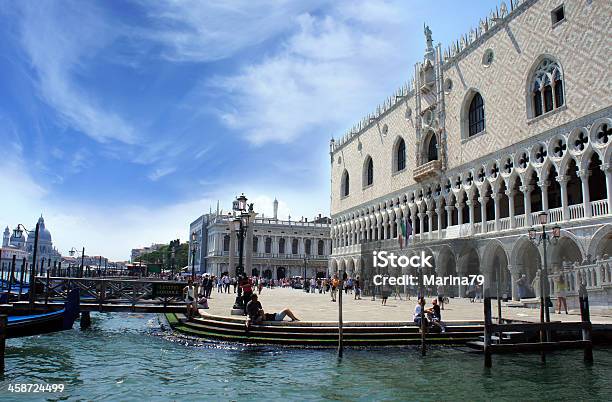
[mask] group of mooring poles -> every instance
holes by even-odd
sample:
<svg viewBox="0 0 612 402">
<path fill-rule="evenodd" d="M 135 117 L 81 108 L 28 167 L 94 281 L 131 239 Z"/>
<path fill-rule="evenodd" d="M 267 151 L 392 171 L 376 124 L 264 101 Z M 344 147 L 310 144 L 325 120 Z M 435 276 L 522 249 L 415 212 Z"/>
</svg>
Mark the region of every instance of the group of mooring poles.
<svg viewBox="0 0 612 402">
<path fill-rule="evenodd" d="M 553 351 L 568 347 L 577 347 L 582 348 L 585 363 L 589 364 L 593 363 L 592 330 L 589 307 L 588 294 L 583 284 L 579 291 L 579 302 L 581 318 L 581 322 L 545 322 L 543 311 L 539 323 L 514 323 L 503 324 L 499 316 L 499 324 L 493 324 L 491 309 L 491 299 L 488 289 L 485 289 L 484 306 L 484 335 L 483 343 L 484 365 L 487 369 L 492 367 L 492 355 L 497 349 L 513 353 L 539 351 L 542 364 L 546 362 L 546 351 Z M 503 332 L 510 332 L 539 333 L 539 342 L 533 343 L 526 342 L 505 344 L 493 344 L 491 340 L 492 334 L 497 333 L 499 342 L 501 342 Z M 552 341 L 551 336 L 551 331 L 580 331 L 582 340 L 570 341 Z"/>
</svg>

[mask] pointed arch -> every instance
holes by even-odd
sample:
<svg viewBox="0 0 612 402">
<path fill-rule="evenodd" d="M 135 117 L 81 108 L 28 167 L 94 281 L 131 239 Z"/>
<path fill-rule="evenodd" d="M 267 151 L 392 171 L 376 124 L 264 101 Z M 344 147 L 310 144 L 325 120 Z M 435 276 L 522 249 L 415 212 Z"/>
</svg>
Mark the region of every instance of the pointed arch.
<svg viewBox="0 0 612 402">
<path fill-rule="evenodd" d="M 393 150 L 393 173 L 403 171 L 406 167 L 406 143 L 402 136 L 398 136 L 394 143 Z"/>
<path fill-rule="evenodd" d="M 372 157 L 369 155 L 367 155 L 364 161 L 363 169 L 362 184 L 364 188 L 372 185 L 374 180 L 374 166 Z"/>
</svg>

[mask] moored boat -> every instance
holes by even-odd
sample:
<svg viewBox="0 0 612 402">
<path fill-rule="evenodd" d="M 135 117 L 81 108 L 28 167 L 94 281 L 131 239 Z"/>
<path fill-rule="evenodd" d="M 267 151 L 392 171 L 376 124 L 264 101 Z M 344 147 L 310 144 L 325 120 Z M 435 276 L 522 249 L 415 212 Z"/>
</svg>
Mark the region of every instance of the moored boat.
<svg viewBox="0 0 612 402">
<path fill-rule="evenodd" d="M 13 338 L 37 335 L 71 329 L 75 320 L 79 315 L 79 289 L 73 289 L 70 293 L 64 307 L 60 310 L 48 312 L 37 312 L 25 310 L 10 309 L 6 312 L 8 313 L 7 332 L 7 338 Z"/>
</svg>

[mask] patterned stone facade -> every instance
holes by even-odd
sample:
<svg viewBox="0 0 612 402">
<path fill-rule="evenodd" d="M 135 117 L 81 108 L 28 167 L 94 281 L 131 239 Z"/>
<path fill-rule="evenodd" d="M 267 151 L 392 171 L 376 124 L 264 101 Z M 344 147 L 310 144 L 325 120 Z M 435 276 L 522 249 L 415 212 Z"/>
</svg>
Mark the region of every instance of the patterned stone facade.
<svg viewBox="0 0 612 402">
<path fill-rule="evenodd" d="M 413 80 L 343 137 L 330 143 L 332 198 L 332 268 L 358 272 L 363 264 L 360 256 L 366 248 L 398 248 L 396 239 L 401 220 L 409 221 L 415 231 L 406 253 L 425 250 L 436 257 L 436 272 L 483 272 L 496 286 L 499 275 L 502 289 L 517 298 L 516 279 L 525 272 L 533 284 L 539 280 L 540 250 L 526 239 L 526 230 L 534 224 L 540 211 L 547 213 L 548 222 L 562 225 L 562 239 L 549 247 L 553 290 L 555 277 L 566 274 L 563 267 L 607 261 L 612 252 L 612 108 L 610 22 L 601 15 L 612 15 L 611 2 L 534 0 L 503 5 L 447 51 L 433 44 L 431 31 L 425 27 L 426 45 L 424 60 L 415 65 Z M 612 292 L 609 274 L 594 284 L 604 296 Z M 544 65 L 550 70 L 538 81 L 538 71 Z M 448 291 L 463 295 L 464 289 L 453 289 Z"/>
</svg>

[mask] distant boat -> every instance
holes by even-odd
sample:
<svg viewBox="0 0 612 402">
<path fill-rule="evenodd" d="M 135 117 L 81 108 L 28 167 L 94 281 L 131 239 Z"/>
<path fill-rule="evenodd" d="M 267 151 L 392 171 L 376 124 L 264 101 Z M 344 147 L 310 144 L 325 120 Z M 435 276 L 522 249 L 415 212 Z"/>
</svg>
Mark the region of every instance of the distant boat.
<svg viewBox="0 0 612 402">
<path fill-rule="evenodd" d="M 7 338 L 13 338 L 37 335 L 71 329 L 75 320 L 79 316 L 80 310 L 79 289 L 72 289 L 69 294 L 63 309 L 57 311 L 42 313 L 36 313 L 26 310 L 10 309 L 8 313 Z"/>
</svg>

